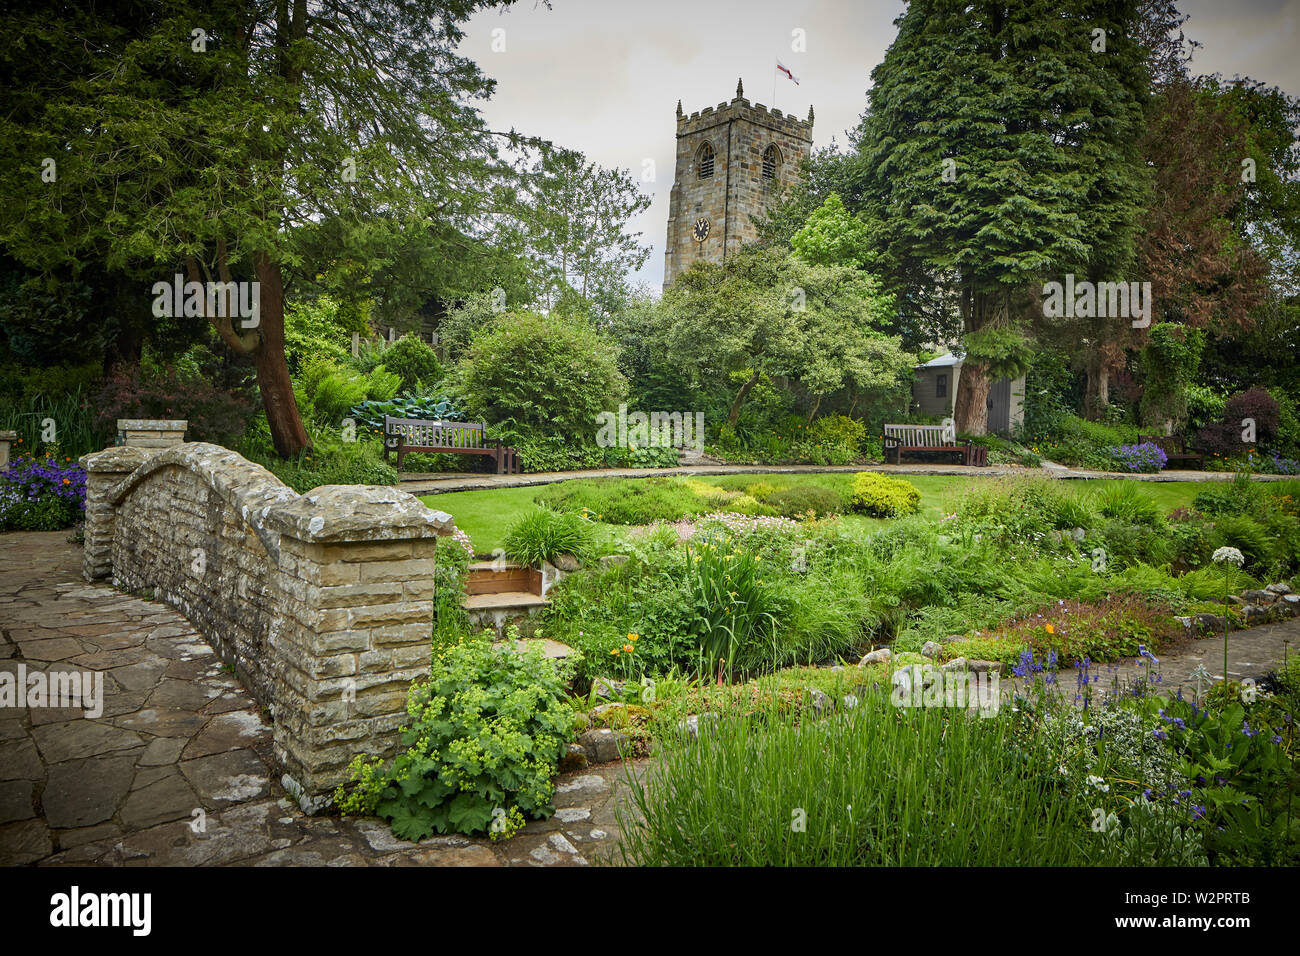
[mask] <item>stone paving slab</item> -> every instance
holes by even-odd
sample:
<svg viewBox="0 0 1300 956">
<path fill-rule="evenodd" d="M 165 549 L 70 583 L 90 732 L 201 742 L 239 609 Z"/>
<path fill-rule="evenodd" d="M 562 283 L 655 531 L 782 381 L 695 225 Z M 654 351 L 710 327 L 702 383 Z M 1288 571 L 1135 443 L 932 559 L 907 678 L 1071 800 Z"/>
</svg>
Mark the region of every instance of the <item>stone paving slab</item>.
<svg viewBox="0 0 1300 956">
<path fill-rule="evenodd" d="M 0 670 L 18 673 L 88 671 L 103 677 L 103 713 L 91 718 L 84 707 L 0 708 L 0 865 L 221 865 L 582 866 L 593 862 L 617 831 L 591 825 L 592 818 L 606 819 L 626 786 L 623 764 L 611 763 L 558 778 L 560 812 L 504 842 L 449 836 L 413 843 L 397 840 L 383 821 L 306 816 L 284 792 L 273 766 L 271 729 L 261 709 L 187 620 L 168 606 L 81 580 L 81 548 L 67 542 L 68 532 L 0 534 Z"/>
<path fill-rule="evenodd" d="M 469 473 L 404 473 L 395 487 L 414 495 L 428 495 L 463 491 L 536 486 L 583 478 L 641 478 L 653 476 L 719 476 L 743 474 L 817 474 L 871 472 L 899 475 L 927 475 L 981 477 L 1033 476 L 1066 479 L 1120 479 L 1160 482 L 1220 482 L 1233 480 L 1236 472 L 1209 472 L 1189 470 L 1168 470 L 1153 474 L 1106 472 L 1072 468 L 1045 461 L 1042 468 L 991 465 L 986 467 L 938 464 L 818 466 L 812 465 L 696 465 L 669 468 L 621 469 L 598 469 L 506 475 Z M 1253 480 L 1270 481 L 1283 480 L 1286 476 L 1255 475 Z"/>
</svg>

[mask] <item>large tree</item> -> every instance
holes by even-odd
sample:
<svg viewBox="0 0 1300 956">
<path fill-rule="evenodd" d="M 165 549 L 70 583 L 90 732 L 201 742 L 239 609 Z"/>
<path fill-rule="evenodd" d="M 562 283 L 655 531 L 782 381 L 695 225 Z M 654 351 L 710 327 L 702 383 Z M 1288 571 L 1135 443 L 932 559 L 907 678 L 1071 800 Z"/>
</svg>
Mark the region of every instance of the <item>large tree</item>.
<svg viewBox="0 0 1300 956">
<path fill-rule="evenodd" d="M 1 28 L 52 74 L 37 94 L 25 89 L 20 109 L 0 111 L 0 178 L 7 201 L 0 209 L 0 241 L 26 266 L 48 271 L 96 262 L 141 279 L 139 309 L 149 309 L 151 283 L 181 269 L 191 281 L 256 280 L 260 285 L 260 324 L 248 329 L 218 315 L 204 315 L 232 350 L 252 356 L 276 451 L 290 457 L 310 444 L 296 406 L 284 354 L 284 305 L 297 280 L 335 272 L 365 276 L 389 263 L 411 229 L 423 229 L 437 252 L 482 229 L 483 199 L 509 175 L 473 103 L 493 87 L 472 62 L 454 53 L 462 22 L 477 10 L 512 0 L 357 0 L 196 3 L 177 1 L 141 5 L 106 28 L 76 4 L 20 8 L 6 15 Z M 41 182 L 44 157 L 57 162 L 57 179 Z"/>
<path fill-rule="evenodd" d="M 1051 277 L 1070 271 L 1082 278 L 1103 269 L 1118 280 L 1132 264 L 1138 215 L 1143 206 L 1145 175 L 1137 149 L 1148 77 L 1144 49 L 1131 37 L 1138 19 L 1137 2 L 1026 0 L 1017 3 L 914 0 L 897 21 L 899 34 L 872 75 L 869 107 L 858 131 L 857 176 L 863 211 L 877 226 L 885 259 L 881 272 L 899 284 L 904 302 L 912 290 L 939 285 L 955 295 L 963 325 L 966 356 L 955 405 L 957 428 L 977 435 L 987 430 L 986 402 L 992 364 L 1005 372 L 1024 338 L 1019 328 L 1037 306 L 1029 290 Z"/>
</svg>

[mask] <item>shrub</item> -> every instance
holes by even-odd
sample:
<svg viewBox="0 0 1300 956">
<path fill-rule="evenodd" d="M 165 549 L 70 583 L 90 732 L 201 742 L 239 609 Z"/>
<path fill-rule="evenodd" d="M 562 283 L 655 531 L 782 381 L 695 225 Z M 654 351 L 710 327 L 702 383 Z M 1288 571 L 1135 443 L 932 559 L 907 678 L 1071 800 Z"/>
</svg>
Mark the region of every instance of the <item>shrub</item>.
<svg viewBox="0 0 1300 956">
<path fill-rule="evenodd" d="M 844 513 L 848 504 L 843 495 L 833 489 L 811 484 L 804 484 L 789 487 L 772 493 L 765 501 L 778 514 L 788 517 L 794 517 L 811 512 L 818 516 Z"/>
<path fill-rule="evenodd" d="M 870 472 L 855 474 L 852 497 L 853 510 L 872 516 L 886 518 L 902 517 L 919 511 L 920 493 L 913 485 L 902 479 Z"/>
<path fill-rule="evenodd" d="M 1226 458 L 1235 457 L 1253 448 L 1254 444 L 1269 445 L 1276 439 L 1280 422 L 1279 403 L 1264 389 L 1256 387 L 1235 395 L 1227 401 L 1222 419 L 1201 429 L 1196 436 L 1195 445 L 1200 451 Z M 1255 420 L 1255 444 L 1243 441 L 1244 422 L 1247 418 Z"/>
<path fill-rule="evenodd" d="M 368 765 L 360 756 L 352 763 L 352 789 L 340 787 L 334 797 L 345 813 L 376 813 L 391 822 L 394 835 L 411 841 L 450 831 L 471 834 L 490 832 L 494 838 L 510 836 L 523 825 L 524 817 L 543 818 L 552 813 L 553 777 L 573 724 L 573 712 L 566 701 L 565 682 L 570 676 L 568 661 L 545 659 L 538 644 L 521 653 L 514 650 L 514 629 L 505 645 L 495 648 L 488 633 L 444 650 L 433 660 L 430 679 L 412 684 L 407 698 L 412 722 L 402 733 L 408 750 L 396 757 L 389 772 L 380 771 L 380 761 Z"/>
<path fill-rule="evenodd" d="M 759 481 L 745 486 L 744 492 L 761 502 L 765 502 L 776 490 L 773 485 L 765 481 Z"/>
<path fill-rule="evenodd" d="M 228 444 L 240 437 L 258 404 L 254 389 L 242 387 L 230 390 L 219 387 L 201 375 L 183 373 L 174 369 L 160 372 L 134 365 L 119 367 L 104 383 L 95 399 L 100 427 L 115 434 L 117 418 L 187 419 L 187 440 Z"/>
<path fill-rule="evenodd" d="M 582 560 L 590 557 L 593 550 L 593 526 L 585 517 L 569 512 L 559 512 L 544 508 L 537 508 L 520 518 L 509 527 L 505 536 L 504 551 L 510 558 L 523 564 L 533 565 L 552 560 L 560 554 L 570 554 Z"/>
<path fill-rule="evenodd" d="M 10 463 L 0 475 L 0 530 L 46 531 L 68 527 L 80 520 L 85 508 L 86 473 L 78 464 L 68 461 L 60 462 L 50 459 L 21 458 Z"/>
<path fill-rule="evenodd" d="M 537 503 L 576 513 L 586 512 L 601 521 L 616 524 L 641 525 L 661 521 L 674 521 L 706 511 L 708 506 L 684 484 L 676 479 L 656 476 L 632 481 L 616 479 L 580 479 L 549 486 L 533 497 Z"/>
<path fill-rule="evenodd" d="M 1234 481 L 1227 483 L 1212 483 L 1205 486 L 1197 493 L 1193 500 L 1193 507 L 1202 513 L 1213 516 L 1246 514 L 1254 512 L 1261 504 L 1265 493 L 1260 484 L 1250 480 L 1247 475 L 1239 475 Z"/>
<path fill-rule="evenodd" d="M 1119 446 L 1110 449 L 1113 465 L 1116 470 L 1140 473 L 1156 473 L 1164 468 L 1168 460 L 1164 451 L 1156 444 L 1149 442 L 1139 444 Z"/>
<path fill-rule="evenodd" d="M 413 335 L 406 335 L 382 351 L 382 366 L 400 378 L 399 392 L 408 393 L 420 386 L 427 388 L 436 385 L 443 377 L 443 369 L 433 348 Z"/>
<path fill-rule="evenodd" d="M 616 347 L 581 319 L 525 313 L 503 315 L 475 338 L 457 368 L 461 394 L 468 414 L 491 425 L 509 425 L 517 434 L 582 442 L 593 439 L 598 414 L 616 407 L 626 392 L 626 381 L 618 368 Z"/>
<path fill-rule="evenodd" d="M 866 426 L 857 420 L 840 415 L 830 415 L 814 420 L 811 424 L 796 431 L 790 454 L 797 459 L 810 461 L 814 463 L 839 465 L 846 464 L 860 454 L 862 444 L 866 437 Z"/>
</svg>

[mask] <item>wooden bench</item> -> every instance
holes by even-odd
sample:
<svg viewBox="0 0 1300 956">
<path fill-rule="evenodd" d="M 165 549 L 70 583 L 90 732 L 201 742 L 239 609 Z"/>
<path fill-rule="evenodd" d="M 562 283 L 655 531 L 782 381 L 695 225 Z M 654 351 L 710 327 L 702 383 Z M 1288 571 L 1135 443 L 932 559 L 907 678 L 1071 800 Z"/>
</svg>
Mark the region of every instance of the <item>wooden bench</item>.
<svg viewBox="0 0 1300 956">
<path fill-rule="evenodd" d="M 486 439 L 484 424 L 446 421 L 432 421 L 384 417 L 384 457 L 387 462 L 391 451 L 397 454 L 397 470 L 401 470 L 404 457 L 410 452 L 437 453 L 476 454 L 491 458 L 495 462 L 497 474 L 513 474 L 519 471 L 517 450 L 503 445 L 500 439 Z"/>
<path fill-rule="evenodd" d="M 1194 463 L 1196 470 L 1204 470 L 1204 455 L 1186 450 L 1185 439 L 1180 436 L 1138 435 L 1138 443 L 1152 443 L 1161 449 L 1166 455 L 1168 467 L 1175 467 L 1175 462 L 1186 463 L 1189 467 Z"/>
<path fill-rule="evenodd" d="M 970 466 L 987 466 L 987 449 L 968 439 L 963 442 L 956 439 L 949 426 L 935 425 L 883 424 L 882 429 L 882 444 L 887 462 L 891 450 L 894 454 L 894 464 L 900 464 L 902 452 L 950 452 L 962 454 L 962 464 Z"/>
</svg>

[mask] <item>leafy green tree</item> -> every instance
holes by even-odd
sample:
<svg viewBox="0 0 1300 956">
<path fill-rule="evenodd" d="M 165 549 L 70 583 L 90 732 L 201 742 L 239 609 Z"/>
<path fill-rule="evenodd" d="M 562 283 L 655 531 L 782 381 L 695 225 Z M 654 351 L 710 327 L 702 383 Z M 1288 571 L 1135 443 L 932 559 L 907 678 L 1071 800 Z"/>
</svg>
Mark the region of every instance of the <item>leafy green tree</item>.
<svg viewBox="0 0 1300 956">
<path fill-rule="evenodd" d="M 808 218 L 805 224 L 790 240 L 796 257 L 815 265 L 863 266 L 872 259 L 871 240 L 867 225 L 849 213 L 838 193 L 833 193 Z"/>
<path fill-rule="evenodd" d="M 331 272 L 338 263 L 363 276 L 382 269 L 412 227 L 431 222 L 445 227 L 427 232 L 433 248 L 447 251 L 481 225 L 483 197 L 502 168 L 495 141 L 472 104 L 491 92 L 492 84 L 473 63 L 455 53 L 462 21 L 479 9 L 507 4 L 511 0 L 384 0 L 311 6 L 304 0 L 285 0 L 274 5 L 243 0 L 211 5 L 177 1 L 133 8 L 139 16 L 92 29 L 103 44 L 85 44 L 76 30 L 90 18 L 70 4 L 40 15 L 29 9 L 7 16 L 0 27 L 30 54 L 52 64 L 50 81 L 22 90 L 22 107 L 0 117 L 0 185 L 11 200 L 0 207 L 0 243 L 31 269 L 49 270 L 95 260 L 114 270 L 165 281 L 179 267 L 190 281 L 258 281 L 261 313 L 256 327 L 235 326 L 230 316 L 204 314 L 229 348 L 252 357 L 276 452 L 293 456 L 310 444 L 294 399 L 284 352 L 284 305 L 297 280 Z M 43 157 L 57 163 L 57 180 L 41 182 Z M 142 281 L 137 308 L 148 309 L 150 285 Z"/>
<path fill-rule="evenodd" d="M 650 197 L 644 194 L 627 170 L 602 168 L 575 150 L 544 147 L 520 193 L 520 215 L 530 256 L 539 264 L 542 301 L 549 310 L 575 295 L 602 312 L 625 295 L 624 275 L 642 267 L 651 250 L 641 242 L 641 234 L 627 232 L 627 222 L 650 206 Z"/>
<path fill-rule="evenodd" d="M 701 262 L 679 275 L 664 296 L 661 321 L 656 335 L 665 358 L 691 374 L 696 381 L 730 382 L 735 389 L 728 414 L 728 424 L 735 425 L 747 396 L 765 375 L 780 374 L 798 365 L 803 352 L 802 325 L 795 310 L 798 299 L 796 287 L 784 285 L 780 271 L 785 258 L 778 249 L 743 248 L 722 264 Z"/>
<path fill-rule="evenodd" d="M 990 328 L 1015 329 L 1034 309 L 1024 292 L 1063 272 L 1121 274 L 1132 265 L 1138 216 L 1143 206 L 1146 176 L 1137 148 L 1148 81 L 1145 51 L 1132 36 L 1139 17 L 1136 2 L 1022 0 L 1016 3 L 915 0 L 898 19 L 898 35 L 873 75 L 870 104 L 857 133 L 858 157 L 854 172 L 865 218 L 880 230 L 881 272 L 900 285 L 900 301 L 906 303 L 926 285 L 944 287 L 956 299 L 965 336 Z M 989 366 L 982 348 L 968 347 L 955 405 L 956 427 L 974 435 L 986 432 Z M 1104 31 L 1105 51 L 1097 49 L 1095 30 Z"/>
<path fill-rule="evenodd" d="M 826 397 L 845 388 L 850 392 L 849 414 L 860 401 L 883 397 L 910 383 L 915 356 L 904 351 L 899 338 L 882 333 L 893 320 L 894 297 L 882 291 L 878 280 L 866 272 L 846 266 L 809 265 L 795 258 L 786 262 L 780 274 L 786 287 L 800 290 L 802 311 L 795 314 L 801 325 L 802 352 L 792 370 L 813 398 L 806 420 L 812 422 Z"/>
</svg>

